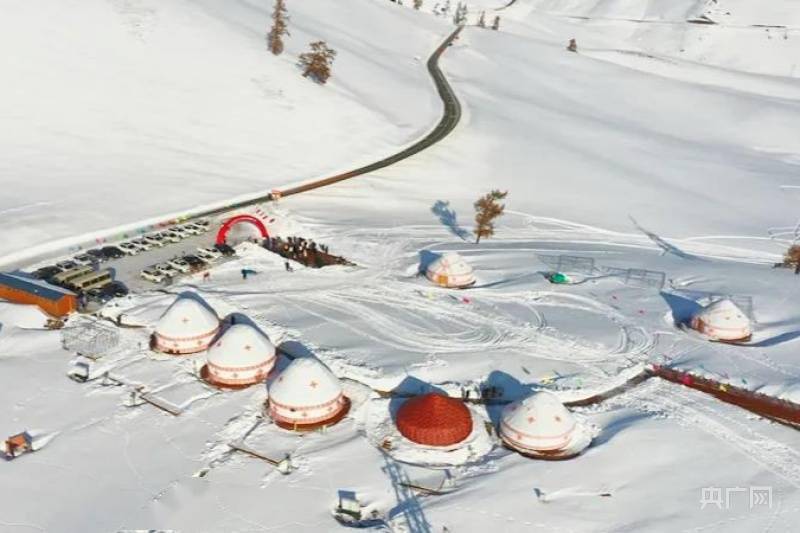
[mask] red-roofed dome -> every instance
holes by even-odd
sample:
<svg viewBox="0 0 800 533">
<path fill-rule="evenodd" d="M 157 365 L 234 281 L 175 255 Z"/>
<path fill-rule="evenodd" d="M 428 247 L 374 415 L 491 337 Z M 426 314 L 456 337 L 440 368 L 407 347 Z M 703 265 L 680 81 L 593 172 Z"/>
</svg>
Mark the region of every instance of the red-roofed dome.
<svg viewBox="0 0 800 533">
<path fill-rule="evenodd" d="M 409 399 L 400 408 L 397 414 L 396 422 L 398 429 L 403 436 L 412 441 L 420 444 L 432 446 L 447 446 L 455 444 L 467 438 L 472 431 L 473 426 L 471 414 L 467 407 L 459 400 L 435 393 L 430 393 Z"/>
</svg>

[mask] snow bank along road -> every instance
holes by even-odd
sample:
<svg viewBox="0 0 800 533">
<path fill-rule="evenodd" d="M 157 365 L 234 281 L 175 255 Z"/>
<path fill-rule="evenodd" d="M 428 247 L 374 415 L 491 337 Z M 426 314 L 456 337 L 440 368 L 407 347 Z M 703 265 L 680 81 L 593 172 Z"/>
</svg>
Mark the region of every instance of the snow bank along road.
<svg viewBox="0 0 800 533">
<path fill-rule="evenodd" d="M 458 37 L 464 26 L 460 26 L 450 34 L 428 59 L 427 68 L 435 84 L 438 93 L 443 103 L 443 113 L 441 119 L 429 133 L 410 146 L 399 152 L 373 163 L 347 172 L 277 191 L 280 196 L 288 196 L 316 189 L 384 168 L 399 162 L 424 150 L 442 140 L 455 128 L 461 117 L 461 106 L 452 88 L 439 67 L 438 60 Z M 70 242 L 62 247 L 55 247 L 47 243 L 41 247 L 30 248 L 23 256 L 18 256 L 6 261 L 0 258 L 0 264 L 7 263 L 6 268 L 21 268 L 36 261 L 42 261 L 66 251 L 67 248 L 84 243 Z M 216 207 L 191 212 L 180 218 L 188 220 L 212 216 L 217 216 L 222 214 L 273 200 L 273 192 Z M 102 237 L 120 234 L 120 227 L 95 233 Z"/>
</svg>

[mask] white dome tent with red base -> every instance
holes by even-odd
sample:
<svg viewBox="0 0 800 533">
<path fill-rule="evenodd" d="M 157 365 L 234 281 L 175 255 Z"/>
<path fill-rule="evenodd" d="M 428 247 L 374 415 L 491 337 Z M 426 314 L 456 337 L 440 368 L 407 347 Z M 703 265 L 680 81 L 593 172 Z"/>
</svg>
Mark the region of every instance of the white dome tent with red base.
<svg viewBox="0 0 800 533">
<path fill-rule="evenodd" d="M 218 317 L 211 307 L 206 304 L 195 294 L 181 294 L 158 320 L 152 340 L 153 348 L 161 352 L 180 355 L 196 353 L 207 349 L 216 336 L 220 328 L 220 322 Z"/>
<path fill-rule="evenodd" d="M 284 428 L 301 431 L 314 429 L 335 424 L 346 415 L 350 407 L 350 401 L 344 394 L 340 382 L 323 363 L 314 358 L 308 357 L 293 360 L 270 385 L 268 393 L 268 412 L 276 424 Z"/>
<path fill-rule="evenodd" d="M 752 338 L 752 328 L 751 321 L 737 305 L 728 299 L 723 299 L 714 302 L 700 310 L 691 320 L 691 327 L 711 340 L 726 342 L 746 342 Z"/>
<path fill-rule="evenodd" d="M 439 257 L 430 264 L 426 270 L 426 276 L 433 282 L 443 287 L 450 288 L 465 288 L 475 284 L 476 281 L 472 267 L 465 261 L 463 257 L 456 253 L 450 252 Z"/>
<path fill-rule="evenodd" d="M 502 413 L 499 434 L 506 446 L 526 456 L 542 459 L 567 459 L 578 455 L 590 445 L 592 438 L 590 429 L 576 420 L 572 413 L 552 393 L 541 391 L 507 406 Z"/>
<path fill-rule="evenodd" d="M 275 347 L 268 337 L 255 327 L 249 324 L 242 323 L 233 325 L 227 329 L 219 339 L 212 344 L 207 353 L 207 362 L 200 373 L 203 379 L 216 386 L 230 388 L 243 388 L 264 381 L 276 362 L 276 351 Z"/>
</svg>

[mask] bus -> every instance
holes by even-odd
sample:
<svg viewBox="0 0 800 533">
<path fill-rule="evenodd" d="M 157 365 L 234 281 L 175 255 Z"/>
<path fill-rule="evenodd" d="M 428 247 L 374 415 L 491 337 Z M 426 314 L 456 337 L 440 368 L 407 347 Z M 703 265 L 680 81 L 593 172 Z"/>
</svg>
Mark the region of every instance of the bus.
<svg viewBox="0 0 800 533">
<path fill-rule="evenodd" d="M 92 266 L 81 266 L 79 267 L 67 270 L 54 275 L 51 279 L 53 284 L 64 286 L 68 285 L 71 281 L 94 272 Z"/>
<path fill-rule="evenodd" d="M 68 287 L 76 291 L 83 292 L 96 288 L 100 288 L 111 283 L 113 280 L 113 273 L 109 269 L 96 272 L 92 272 L 72 280 L 68 283 Z"/>
</svg>

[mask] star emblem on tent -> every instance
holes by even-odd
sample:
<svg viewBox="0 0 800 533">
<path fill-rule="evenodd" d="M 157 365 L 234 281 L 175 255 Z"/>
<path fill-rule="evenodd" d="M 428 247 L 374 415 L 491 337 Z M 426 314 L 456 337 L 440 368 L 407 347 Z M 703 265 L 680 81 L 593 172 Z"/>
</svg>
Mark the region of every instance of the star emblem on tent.
<svg viewBox="0 0 800 533">
<path fill-rule="evenodd" d="M 184 317 L 183 319 L 182 317 L 182 322 L 185 324 L 189 323 L 189 321 L 190 321 L 188 317 Z"/>
<path fill-rule="evenodd" d="M 556 422 L 561 422 L 562 420 L 560 416 L 556 416 L 554 417 Z"/>
<path fill-rule="evenodd" d="M 244 349 L 245 351 L 249 351 L 251 350 L 251 346 L 250 345 L 246 345 L 245 347 L 244 345 Z"/>
<path fill-rule="evenodd" d="M 532 416 L 529 416 L 527 419 L 529 424 L 534 422 L 535 420 L 536 419 Z"/>
<path fill-rule="evenodd" d="M 316 381 L 311 381 L 310 383 L 310 387 L 315 388 L 318 386 L 318 382 Z"/>
</svg>

